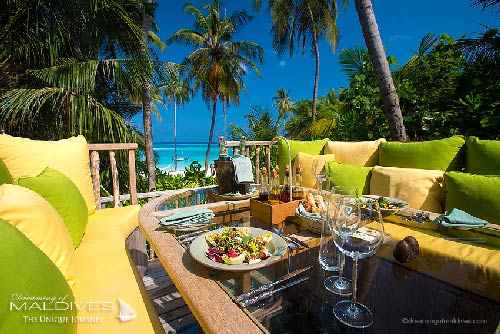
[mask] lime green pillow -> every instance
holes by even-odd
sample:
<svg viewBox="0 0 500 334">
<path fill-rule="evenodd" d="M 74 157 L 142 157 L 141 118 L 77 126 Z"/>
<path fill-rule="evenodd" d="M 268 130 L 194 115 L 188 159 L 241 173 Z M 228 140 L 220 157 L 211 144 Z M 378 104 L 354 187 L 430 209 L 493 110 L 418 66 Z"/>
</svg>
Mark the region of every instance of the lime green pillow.
<svg viewBox="0 0 500 334">
<path fill-rule="evenodd" d="M 301 152 L 313 155 L 318 155 L 322 152 L 325 145 L 330 139 L 326 138 L 321 140 L 306 141 L 302 141 L 288 140 L 290 144 L 291 162 L 290 168 L 293 166 L 296 155 Z M 280 180 L 282 183 L 284 176 L 285 166 L 289 164 L 288 149 L 287 143 L 283 138 L 279 138 L 277 143 L 278 147 L 278 165 L 280 169 Z"/>
<path fill-rule="evenodd" d="M 7 167 L 3 161 L 3 160 L 0 159 L 0 185 L 6 183 L 11 184 L 13 183 L 13 179 Z"/>
<path fill-rule="evenodd" d="M 500 175 L 500 141 L 488 140 L 481 140 L 476 137 L 469 137 L 466 141 L 466 149 L 465 147 L 466 157 L 465 161 L 466 163 L 466 172 L 469 173 L 484 175 Z"/>
<path fill-rule="evenodd" d="M 61 273 L 48 257 L 25 236 L 12 225 L 0 219 L 0 279 L 2 288 L 0 290 L 0 333 L 30 333 L 35 334 L 58 333 L 76 333 L 77 326 L 71 319 L 77 315 L 76 307 L 72 304 L 75 300 L 70 287 Z M 27 300 L 31 297 L 40 297 L 55 298 L 52 300 L 39 301 Z M 56 322 L 40 322 L 40 318 L 60 319 L 60 323 Z"/>
<path fill-rule="evenodd" d="M 327 162 L 325 165 L 325 172 L 327 177 L 330 182 L 330 187 L 339 186 L 352 190 L 358 189 L 362 194 L 370 194 L 370 183 L 372 167 L 364 167 L 356 166 L 334 162 Z"/>
<path fill-rule="evenodd" d="M 412 142 L 408 143 L 398 142 L 392 142 L 382 143 L 379 148 L 379 164 L 382 166 L 407 168 L 424 169 L 447 171 L 456 171 L 461 170 L 461 149 L 466 141 L 460 136 L 454 136 L 449 138 L 420 142 Z"/>
<path fill-rule="evenodd" d="M 500 224 L 500 176 L 487 176 L 456 172 L 449 172 L 444 174 L 445 178 L 444 184 L 446 196 L 446 201 L 445 206 L 447 211 L 451 211 L 452 208 L 457 208 L 465 211 L 472 215 L 486 220 L 490 223 Z"/>
<path fill-rule="evenodd" d="M 66 176 L 57 170 L 48 167 L 43 170 L 41 174 L 35 177 L 29 177 L 17 179 L 16 183 L 21 186 L 32 190 L 47 200 L 54 208 L 61 217 L 69 231 L 74 248 L 78 247 L 84 234 L 88 219 L 88 213 L 85 200 L 75 184 Z"/>
</svg>

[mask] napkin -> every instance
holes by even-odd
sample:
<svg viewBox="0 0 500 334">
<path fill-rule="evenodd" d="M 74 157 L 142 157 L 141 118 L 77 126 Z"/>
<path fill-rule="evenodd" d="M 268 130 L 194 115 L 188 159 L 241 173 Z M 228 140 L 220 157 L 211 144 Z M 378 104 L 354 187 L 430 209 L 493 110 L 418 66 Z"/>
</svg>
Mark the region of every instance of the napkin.
<svg viewBox="0 0 500 334">
<path fill-rule="evenodd" d="M 214 213 L 210 210 L 205 208 L 191 208 L 184 210 L 175 212 L 171 215 L 162 218 L 159 222 L 163 225 L 172 225 L 189 224 L 193 224 L 208 223 L 211 218 L 215 217 Z"/>
<path fill-rule="evenodd" d="M 447 227 L 470 227 L 472 228 L 477 227 L 481 227 L 485 226 L 488 222 L 482 219 L 475 217 L 471 215 L 466 212 L 456 208 L 453 208 L 450 213 L 439 216 L 434 222 L 442 226 Z"/>
<path fill-rule="evenodd" d="M 301 216 L 308 218 L 315 219 L 320 219 L 321 217 L 319 214 L 310 212 L 307 212 L 303 206 L 302 203 L 299 203 L 298 207 L 297 205 L 296 213 Z"/>
<path fill-rule="evenodd" d="M 252 164 L 250 158 L 240 155 L 234 155 L 232 159 L 235 171 L 235 181 L 238 183 L 251 183 L 254 181 L 253 177 L 252 168 Z"/>
</svg>

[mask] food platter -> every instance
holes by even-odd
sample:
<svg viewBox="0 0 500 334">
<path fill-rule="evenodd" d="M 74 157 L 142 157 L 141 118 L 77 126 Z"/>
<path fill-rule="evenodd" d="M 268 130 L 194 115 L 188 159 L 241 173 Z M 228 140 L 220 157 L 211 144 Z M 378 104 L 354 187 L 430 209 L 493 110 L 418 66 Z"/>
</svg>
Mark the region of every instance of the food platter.
<svg viewBox="0 0 500 334">
<path fill-rule="evenodd" d="M 270 257 L 257 263 L 247 264 L 249 263 L 234 264 L 218 263 L 208 258 L 206 254 L 207 254 L 209 246 L 206 240 L 207 234 L 220 233 L 223 229 L 219 229 L 207 232 L 197 237 L 190 245 L 189 251 L 194 260 L 195 260 L 201 264 L 214 269 L 225 271 L 248 271 L 258 269 L 269 265 L 277 261 L 286 253 L 287 247 L 286 241 L 278 235 L 272 232 L 263 229 L 252 227 L 248 227 L 252 236 L 256 236 L 264 234 L 272 233 L 272 238 L 266 246 L 271 255 Z"/>
<path fill-rule="evenodd" d="M 363 195 L 361 198 L 362 201 L 375 201 L 382 197 L 384 201 L 393 204 L 397 207 L 391 208 L 385 208 L 381 207 L 381 212 L 384 217 L 386 216 L 395 214 L 401 210 L 405 209 L 409 207 L 409 203 L 405 201 L 396 198 L 374 195 Z"/>
</svg>

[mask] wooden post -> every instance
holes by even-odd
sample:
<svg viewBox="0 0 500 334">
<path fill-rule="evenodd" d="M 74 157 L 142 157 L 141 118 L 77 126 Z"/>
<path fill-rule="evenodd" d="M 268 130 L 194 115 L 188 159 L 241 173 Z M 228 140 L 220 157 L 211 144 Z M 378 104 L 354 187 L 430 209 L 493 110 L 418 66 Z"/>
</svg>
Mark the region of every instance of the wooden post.
<svg viewBox="0 0 500 334">
<path fill-rule="evenodd" d="M 98 210 L 101 208 L 100 197 L 100 170 L 99 172 L 100 164 L 100 160 L 98 151 L 91 151 L 90 157 L 91 159 L 91 171 L 93 187 L 95 200 L 96 210 Z"/>
<path fill-rule="evenodd" d="M 120 193 L 119 190 L 119 186 L 118 173 L 115 155 L 115 151 L 110 151 L 109 154 L 110 162 L 110 166 L 112 174 L 113 195 L 114 201 L 114 207 L 118 207 L 122 205 L 121 204 L 119 197 Z"/>
<path fill-rule="evenodd" d="M 266 168 L 268 172 L 269 174 L 271 170 L 271 165 L 270 150 L 270 146 L 265 146 L 266 162 Z"/>
<path fill-rule="evenodd" d="M 135 158 L 135 150 L 131 149 L 128 152 L 129 175 L 129 180 L 130 198 L 130 202 L 133 206 L 134 205 L 138 203 L 137 195 L 136 180 Z"/>
<path fill-rule="evenodd" d="M 255 181 L 256 183 L 260 183 L 260 171 L 259 173 L 260 167 L 260 145 L 258 146 L 256 146 L 255 153 Z"/>
</svg>

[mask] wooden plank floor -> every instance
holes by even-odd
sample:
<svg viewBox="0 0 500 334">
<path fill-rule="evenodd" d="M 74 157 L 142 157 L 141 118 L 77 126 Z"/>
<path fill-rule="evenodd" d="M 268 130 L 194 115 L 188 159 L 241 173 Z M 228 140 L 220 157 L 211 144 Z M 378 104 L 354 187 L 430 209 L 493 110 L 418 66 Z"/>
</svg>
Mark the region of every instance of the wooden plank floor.
<svg viewBox="0 0 500 334">
<path fill-rule="evenodd" d="M 191 313 L 188 307 L 173 283 L 170 279 L 162 266 L 157 259 L 149 262 L 147 270 L 143 278 L 148 294 L 154 305 L 166 334 L 196 334 L 202 331 L 194 317 Z"/>
</svg>

